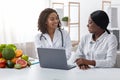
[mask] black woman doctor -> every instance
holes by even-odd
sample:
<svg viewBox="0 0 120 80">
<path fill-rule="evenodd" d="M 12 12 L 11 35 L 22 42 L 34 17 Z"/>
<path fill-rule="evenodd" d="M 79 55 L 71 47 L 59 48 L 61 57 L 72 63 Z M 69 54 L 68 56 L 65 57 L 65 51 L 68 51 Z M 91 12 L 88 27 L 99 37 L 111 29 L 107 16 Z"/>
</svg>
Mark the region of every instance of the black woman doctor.
<svg viewBox="0 0 120 80">
<path fill-rule="evenodd" d="M 38 47 L 45 48 L 54 48 L 65 49 L 66 51 L 66 55 L 68 60 L 70 58 L 72 46 L 71 41 L 69 34 L 65 30 L 61 29 L 61 23 L 59 19 L 59 17 L 57 13 L 54 9 L 50 8 L 47 8 L 43 10 L 40 15 L 38 21 L 38 31 L 40 31 L 40 33 L 36 35 L 35 40 L 35 45 L 37 49 Z"/>
<path fill-rule="evenodd" d="M 115 35 L 111 34 L 107 28 L 107 27 L 109 23 L 109 18 L 107 14 L 105 14 L 107 13 L 101 10 L 98 10 L 91 13 L 89 18 L 87 28 L 88 26 L 88 30 L 90 33 L 84 36 L 81 40 L 79 44 L 78 48 L 76 52 L 77 53 L 72 56 L 71 56 L 70 60 L 73 60 L 73 62 L 77 62 L 76 63 L 79 67 L 81 69 L 87 69 L 91 66 L 102 68 L 104 67 L 108 68 L 106 67 L 114 67 L 114 65 L 116 61 L 116 56 L 117 44 L 117 40 Z"/>
</svg>

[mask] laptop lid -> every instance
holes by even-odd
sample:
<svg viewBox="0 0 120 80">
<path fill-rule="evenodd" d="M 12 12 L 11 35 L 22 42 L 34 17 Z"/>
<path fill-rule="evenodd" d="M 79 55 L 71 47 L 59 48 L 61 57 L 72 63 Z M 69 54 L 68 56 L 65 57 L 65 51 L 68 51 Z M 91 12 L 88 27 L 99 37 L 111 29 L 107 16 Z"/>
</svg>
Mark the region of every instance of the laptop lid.
<svg viewBox="0 0 120 80">
<path fill-rule="evenodd" d="M 72 66 L 70 67 L 68 67 L 67 63 L 66 54 L 64 49 L 60 49 L 46 48 L 37 48 L 39 60 L 40 62 L 40 66 L 46 68 L 60 69 L 64 69 L 67 70 L 72 68 Z"/>
</svg>

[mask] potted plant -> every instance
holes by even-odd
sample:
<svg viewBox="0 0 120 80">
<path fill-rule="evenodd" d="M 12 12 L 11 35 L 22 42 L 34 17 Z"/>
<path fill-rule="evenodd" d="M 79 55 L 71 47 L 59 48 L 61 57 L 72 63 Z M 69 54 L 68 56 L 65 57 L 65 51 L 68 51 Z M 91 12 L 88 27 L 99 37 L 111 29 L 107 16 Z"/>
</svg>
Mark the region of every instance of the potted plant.
<svg viewBox="0 0 120 80">
<path fill-rule="evenodd" d="M 62 25 L 64 26 L 68 26 L 68 19 L 70 19 L 66 16 L 62 18 Z"/>
</svg>

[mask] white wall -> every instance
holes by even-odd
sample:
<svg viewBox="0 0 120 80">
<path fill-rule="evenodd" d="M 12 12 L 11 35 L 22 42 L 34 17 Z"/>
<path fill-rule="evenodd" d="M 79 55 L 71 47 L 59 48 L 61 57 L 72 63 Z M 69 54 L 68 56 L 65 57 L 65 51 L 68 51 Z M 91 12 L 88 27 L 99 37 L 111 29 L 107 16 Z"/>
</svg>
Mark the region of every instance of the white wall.
<svg viewBox="0 0 120 80">
<path fill-rule="evenodd" d="M 89 16 L 92 12 L 96 10 L 101 9 L 102 5 L 102 0 L 80 0 L 81 5 L 80 8 L 81 6 L 80 14 L 81 17 L 80 20 L 81 25 L 80 23 L 81 28 L 80 33 L 81 37 L 86 33 L 88 33 L 87 25 Z"/>
<path fill-rule="evenodd" d="M 34 40 L 34 36 L 36 35 L 37 31 L 37 26 L 38 18 L 40 13 L 44 8 L 49 7 L 49 3 L 48 1 L 50 0 L 42 0 L 44 1 L 38 0 L 0 0 L 0 43 L 11 43 L 26 42 L 30 42 Z"/>
<path fill-rule="evenodd" d="M 92 13 L 94 11 L 102 8 L 102 0 L 59 0 L 61 1 L 55 0 L 51 0 L 51 4 L 53 2 L 58 2 L 66 4 L 65 5 L 64 10 L 65 8 L 64 12 L 65 10 L 64 15 L 65 17 L 68 13 L 68 8 L 67 5 L 68 7 L 68 2 L 80 2 L 80 37 L 81 37 L 86 34 L 88 33 L 87 25 L 89 16 L 91 12 Z M 71 33 L 71 38 L 74 39 L 72 38 L 77 37 L 77 35 L 72 35 Z M 77 27 L 76 30 L 77 32 Z M 72 32 L 73 33 L 76 31 Z"/>
</svg>

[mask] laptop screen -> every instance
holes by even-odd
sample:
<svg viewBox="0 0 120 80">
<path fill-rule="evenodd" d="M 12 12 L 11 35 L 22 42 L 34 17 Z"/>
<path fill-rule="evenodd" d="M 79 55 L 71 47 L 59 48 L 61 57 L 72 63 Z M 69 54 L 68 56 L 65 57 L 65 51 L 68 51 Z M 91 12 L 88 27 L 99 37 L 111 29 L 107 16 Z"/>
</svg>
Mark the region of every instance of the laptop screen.
<svg viewBox="0 0 120 80">
<path fill-rule="evenodd" d="M 65 49 L 60 49 L 46 48 L 37 48 L 38 52 L 39 62 L 40 60 L 40 66 L 45 68 L 49 68 L 62 69 L 67 69 L 68 68 L 66 56 Z"/>
</svg>

